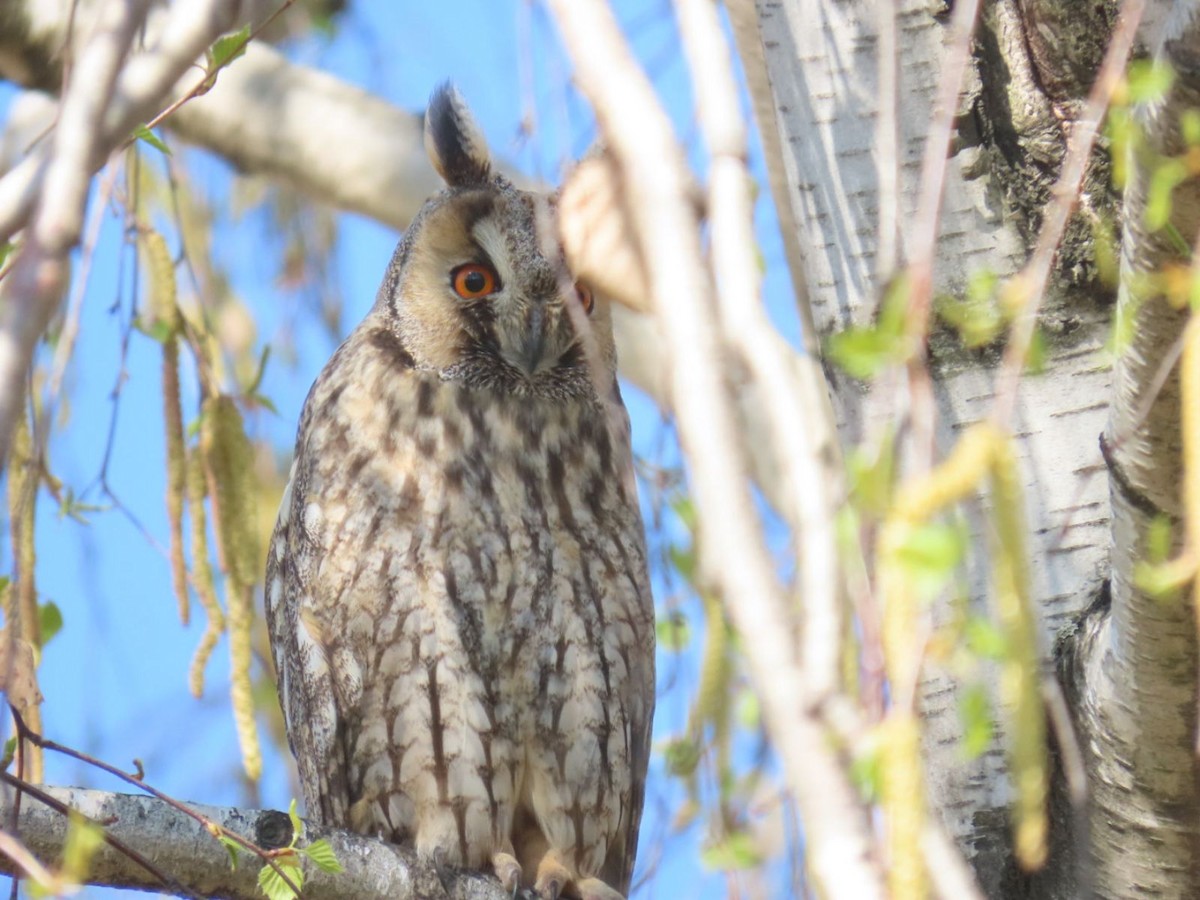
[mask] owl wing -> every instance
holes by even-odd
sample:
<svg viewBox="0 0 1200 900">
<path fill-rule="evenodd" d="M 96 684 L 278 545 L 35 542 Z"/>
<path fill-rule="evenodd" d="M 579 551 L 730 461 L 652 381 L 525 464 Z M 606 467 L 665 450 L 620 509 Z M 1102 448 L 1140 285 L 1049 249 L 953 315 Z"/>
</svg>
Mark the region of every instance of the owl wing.
<svg viewBox="0 0 1200 900">
<path fill-rule="evenodd" d="M 265 582 L 264 605 L 277 677 L 277 686 L 290 746 L 298 766 L 308 816 L 325 824 L 346 824 L 350 803 L 347 779 L 346 722 L 338 706 L 327 645 L 312 605 L 313 578 L 323 551 L 318 536 L 307 532 L 304 517 L 309 471 L 304 446 L 305 427 L 302 422 L 296 457 L 282 500 L 268 555 Z"/>
<path fill-rule="evenodd" d="M 630 777 L 630 791 L 628 815 L 623 823 L 624 835 L 608 852 L 604 875 L 608 884 L 621 884 L 628 893 L 637 851 L 651 745 L 651 735 L 655 705 L 655 677 L 653 603 L 647 579 L 642 577 L 640 587 L 633 601 L 641 611 L 649 610 L 648 638 L 629 650 L 634 657 L 628 660 L 630 676 L 629 695 L 625 701 L 628 727 Z"/>
<path fill-rule="evenodd" d="M 655 653 L 655 615 L 643 537 L 644 531 L 637 505 L 637 492 L 630 441 L 630 424 L 617 387 L 613 395 L 618 408 L 615 412 L 616 440 L 625 458 L 621 468 L 632 519 L 625 554 L 629 568 L 626 612 L 631 622 L 635 624 L 633 644 L 625 649 L 626 665 L 629 674 L 627 694 L 622 698 L 628 729 L 630 776 L 630 793 L 627 813 L 622 822 L 623 837 L 611 846 L 607 855 L 602 876 L 609 885 L 621 885 L 628 894 L 635 864 L 651 746 L 652 729 L 656 698 Z"/>
</svg>

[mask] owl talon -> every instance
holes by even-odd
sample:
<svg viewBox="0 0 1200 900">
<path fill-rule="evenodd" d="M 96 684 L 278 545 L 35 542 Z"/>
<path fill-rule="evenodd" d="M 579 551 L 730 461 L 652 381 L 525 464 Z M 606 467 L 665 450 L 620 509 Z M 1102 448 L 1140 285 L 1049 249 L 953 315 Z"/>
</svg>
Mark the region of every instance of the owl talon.
<svg viewBox="0 0 1200 900">
<path fill-rule="evenodd" d="M 492 855 L 492 863 L 493 869 L 505 890 L 510 893 L 515 900 L 520 890 L 522 871 L 522 867 L 513 855 L 507 852 L 499 851 Z"/>
<path fill-rule="evenodd" d="M 582 900 L 625 900 L 624 896 L 614 889 L 597 878 L 587 878 L 576 881 L 576 888 Z"/>
<path fill-rule="evenodd" d="M 572 880 L 573 876 L 571 872 L 561 861 L 555 851 L 551 850 L 544 855 L 538 866 L 535 887 L 535 892 L 541 900 L 558 900 L 567 884 Z"/>
</svg>

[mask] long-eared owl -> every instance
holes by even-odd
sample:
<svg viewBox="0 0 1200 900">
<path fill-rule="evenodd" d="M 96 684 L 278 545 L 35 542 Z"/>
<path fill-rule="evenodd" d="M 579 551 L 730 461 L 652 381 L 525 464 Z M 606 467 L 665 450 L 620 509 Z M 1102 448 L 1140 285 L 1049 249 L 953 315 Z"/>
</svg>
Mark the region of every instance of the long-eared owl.
<svg viewBox="0 0 1200 900">
<path fill-rule="evenodd" d="M 326 364 L 307 397 L 267 564 L 265 599 L 280 696 L 310 819 L 407 845 L 447 865 L 493 869 L 508 889 L 531 885 L 542 896 L 610 900 L 629 890 L 643 800 L 654 700 L 654 621 L 626 414 L 619 392 L 608 302 L 569 274 L 557 241 L 554 198 L 519 190 L 493 169 L 486 143 L 457 92 L 447 85 L 435 92 L 426 115 L 425 148 L 448 187 L 428 200 L 399 242 L 371 311 Z"/>
</svg>

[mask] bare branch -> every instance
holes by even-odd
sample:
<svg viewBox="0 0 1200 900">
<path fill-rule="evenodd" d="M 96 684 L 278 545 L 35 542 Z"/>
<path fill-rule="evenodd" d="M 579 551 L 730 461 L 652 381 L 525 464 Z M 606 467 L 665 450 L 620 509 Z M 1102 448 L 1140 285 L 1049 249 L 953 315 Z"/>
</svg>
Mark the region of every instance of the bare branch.
<svg viewBox="0 0 1200 900">
<path fill-rule="evenodd" d="M 180 109 L 168 122 L 168 127 L 185 139 L 215 151 L 237 168 L 287 180 L 316 199 L 364 214 L 402 230 L 428 195 L 442 186 L 423 152 L 421 118 L 325 73 L 288 62 L 277 50 L 262 44 L 250 44 L 245 55 L 223 71 L 213 91 Z M 337 152 L 330 152 L 331 141 L 336 143 Z"/>
<path fill-rule="evenodd" d="M 1011 418 L 1016 406 L 1018 384 L 1024 372 L 1041 305 L 1045 297 L 1053 264 L 1071 213 L 1075 207 L 1100 126 L 1129 59 L 1145 7 L 1145 0 L 1124 0 L 1120 18 L 1082 114 L 1074 125 L 1069 148 L 1058 179 L 1052 190 L 1053 200 L 1049 206 L 1031 258 L 1018 276 L 1024 308 L 1015 322 L 1004 355 L 1004 362 L 997 379 L 996 402 L 996 419 L 1005 423 Z"/>
<path fill-rule="evenodd" d="M 812 869 L 821 884 L 861 898 L 883 897 L 882 881 L 871 856 L 871 841 L 856 798 L 818 720 L 806 704 L 808 696 L 795 655 L 784 597 L 747 489 L 746 464 L 738 442 L 735 410 L 718 361 L 722 358 L 713 288 L 701 251 L 697 213 L 689 201 L 690 181 L 680 148 L 645 76 L 634 62 L 608 7 L 600 2 L 554 0 L 551 5 L 577 69 L 580 86 L 592 102 L 624 180 L 634 230 L 642 246 L 665 350 L 670 360 L 668 380 L 681 438 L 688 455 L 693 493 L 702 523 L 701 560 L 708 578 L 722 589 L 727 609 L 748 647 L 751 672 L 804 819 Z"/>
<path fill-rule="evenodd" d="M 0 459 L 5 456 L 26 373 L 35 347 L 65 288 L 67 255 L 79 238 L 90 177 L 139 122 L 151 115 L 183 73 L 232 22 L 237 4 L 231 0 L 210 0 L 172 5 L 155 50 L 136 55 L 120 68 L 134 32 L 142 23 L 146 4 L 108 4 L 100 27 L 81 56 L 67 90 L 53 144 L 38 147 L 0 181 L 0 240 L 8 238 L 27 221 L 36 204 L 36 212 L 12 270 L 0 289 L 4 302 L 0 308 Z"/>
<path fill-rule="evenodd" d="M 258 861 L 242 853 L 238 866 L 231 870 L 229 852 L 197 821 L 154 798 L 81 789 L 40 788 L 57 801 L 104 826 L 107 833 L 135 849 L 187 889 L 202 896 L 235 900 L 261 900 L 263 895 L 257 885 Z M 308 827 L 301 846 L 322 838 L 328 840 L 344 870 L 337 874 L 323 873 L 305 863 L 304 900 L 426 900 L 512 900 L 496 880 L 477 874 L 440 871 L 431 863 L 418 859 L 413 851 L 344 832 Z M 283 847 L 292 839 L 288 815 L 276 811 L 221 808 L 189 804 L 205 818 L 264 847 Z M 61 854 L 67 831 L 67 817 L 28 797 L 21 807 L 17 834 L 26 847 L 41 860 L 56 859 Z M 112 847 L 104 846 L 94 856 L 88 883 L 148 890 L 162 889 L 159 880 Z M 14 793 L 9 789 L 0 794 L 0 821 L 9 817 Z M 11 874 L 17 869 L 13 861 L 0 853 L 0 871 Z"/>
</svg>

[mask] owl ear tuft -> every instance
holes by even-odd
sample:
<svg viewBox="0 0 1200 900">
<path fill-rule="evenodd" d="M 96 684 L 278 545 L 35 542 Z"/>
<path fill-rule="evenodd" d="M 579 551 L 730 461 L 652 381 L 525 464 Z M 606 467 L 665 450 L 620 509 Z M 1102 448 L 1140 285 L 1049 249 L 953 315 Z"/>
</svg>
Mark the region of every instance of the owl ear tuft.
<svg viewBox="0 0 1200 900">
<path fill-rule="evenodd" d="M 432 96 L 425 116 L 424 141 L 427 153 L 434 167 L 450 187 L 459 187 L 485 184 L 491 177 L 490 153 L 485 138 L 461 95 L 451 83 L 447 82 L 437 88 Z"/>
</svg>

